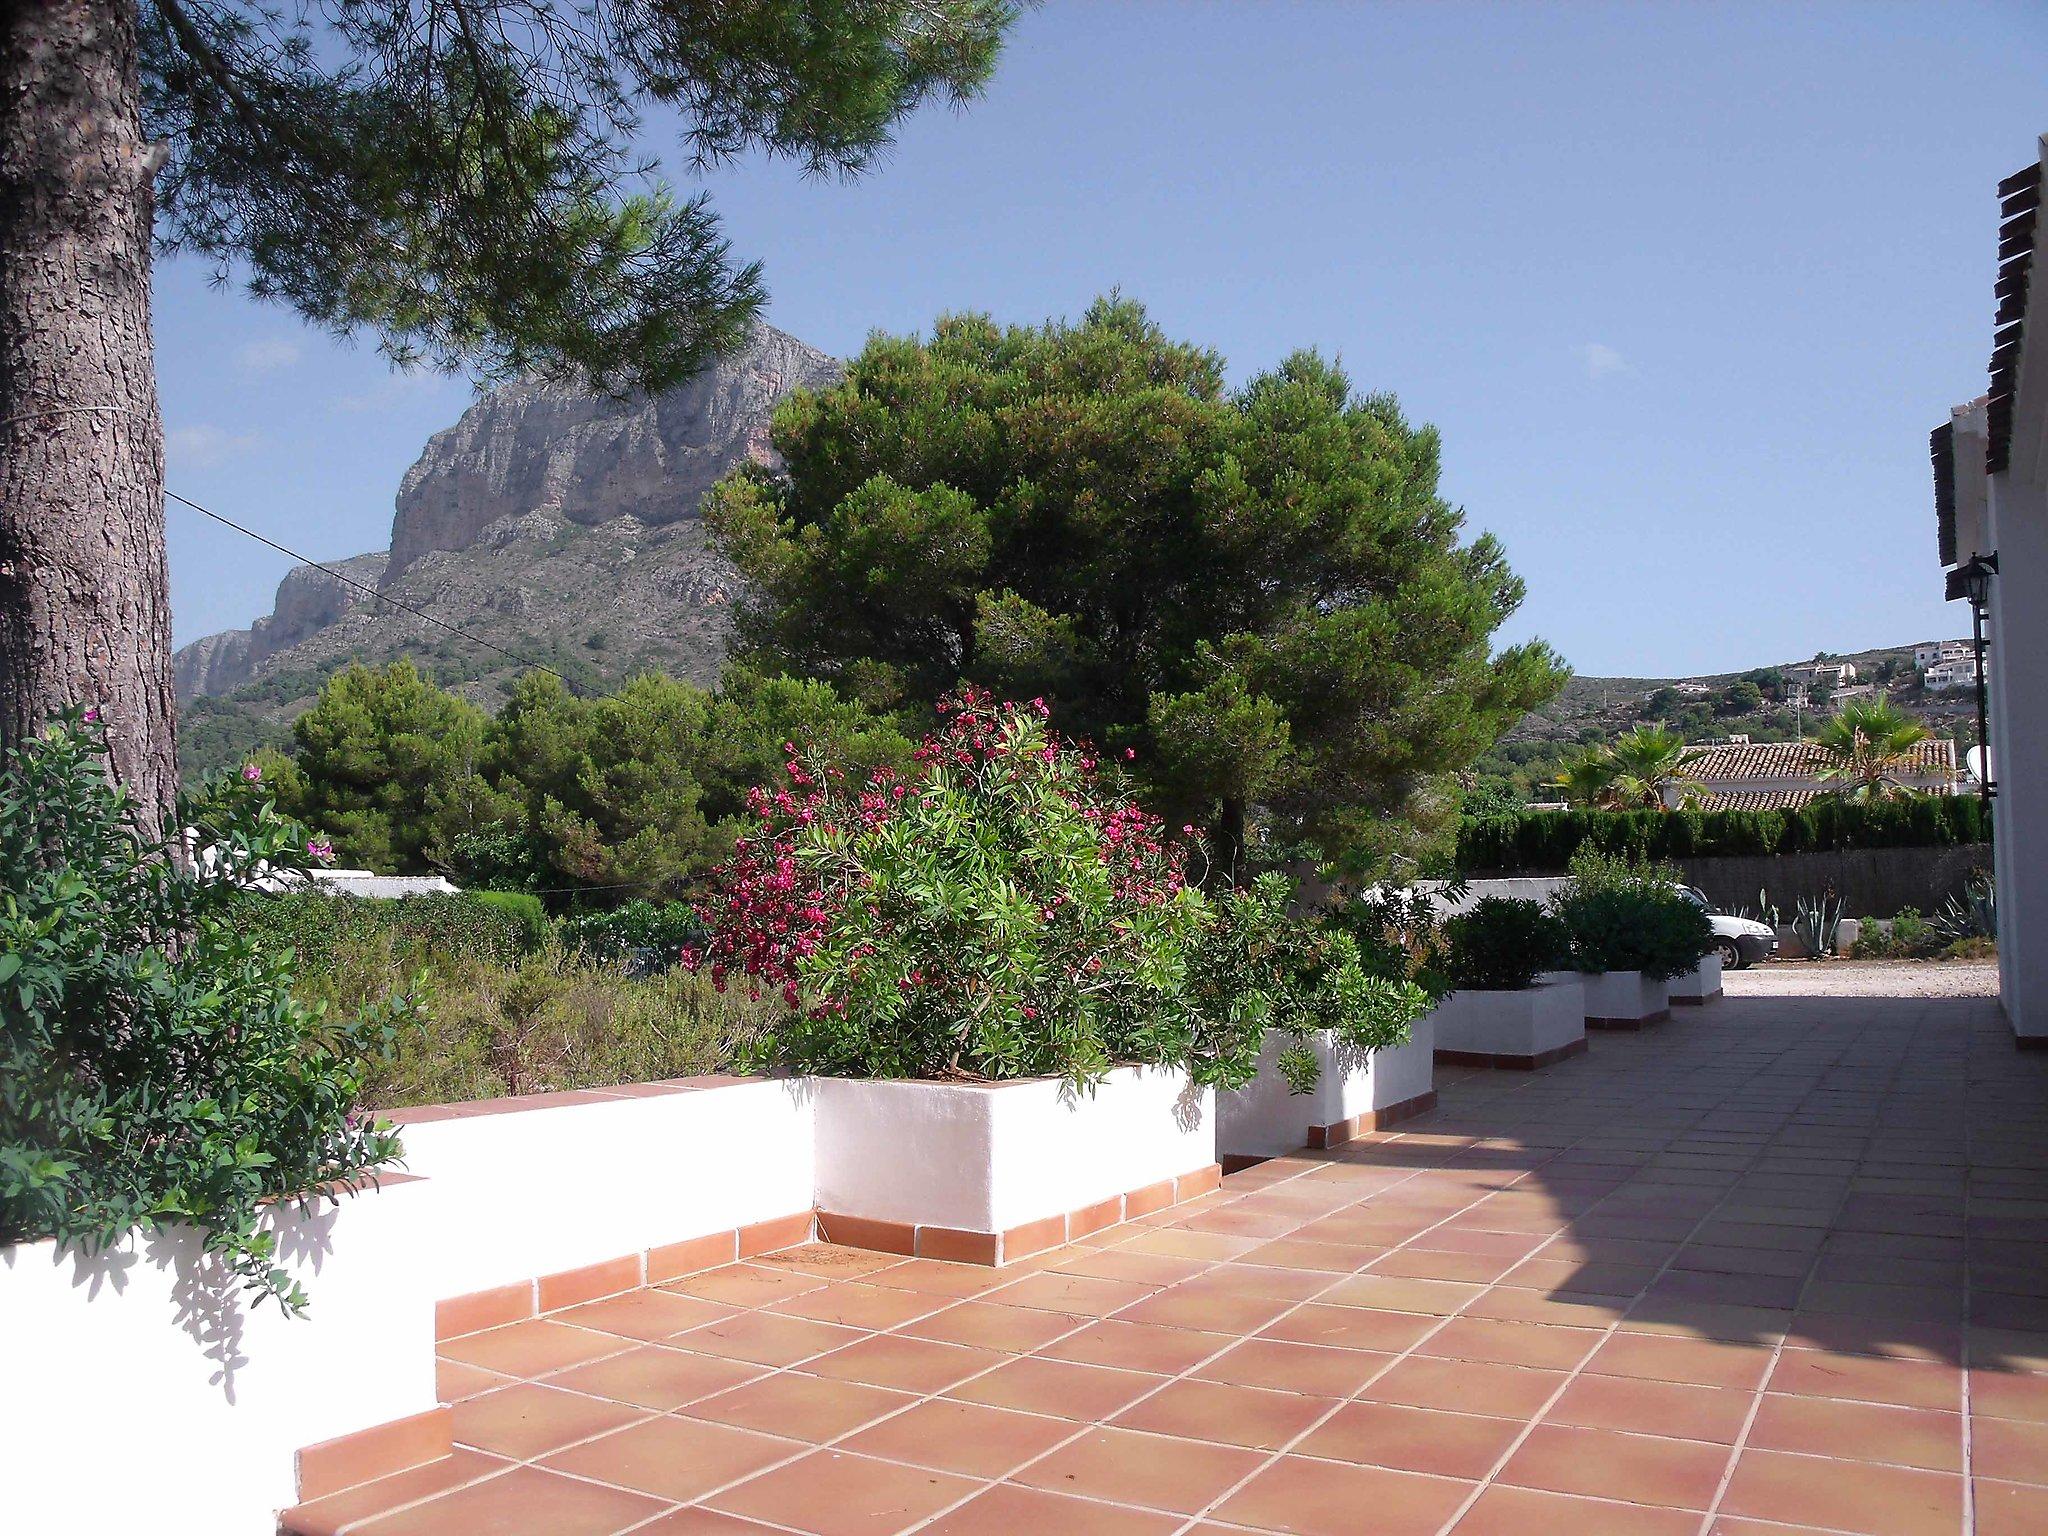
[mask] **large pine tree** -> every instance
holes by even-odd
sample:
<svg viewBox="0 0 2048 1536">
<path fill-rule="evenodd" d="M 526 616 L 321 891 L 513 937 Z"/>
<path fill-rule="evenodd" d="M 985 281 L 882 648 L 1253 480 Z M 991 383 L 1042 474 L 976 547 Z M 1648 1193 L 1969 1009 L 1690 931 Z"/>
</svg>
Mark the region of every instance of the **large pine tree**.
<svg viewBox="0 0 2048 1536">
<path fill-rule="evenodd" d="M 930 98 L 968 98 L 985 82 L 1014 8 L 1005 0 L 329 0 L 292 8 L 245 0 L 20 0 L 0 6 L 0 749 L 33 734 L 62 705 L 96 703 L 110 723 L 113 767 L 147 820 L 161 822 L 176 787 L 159 423 L 150 324 L 151 248 L 192 251 L 339 333 L 367 331 L 396 362 L 584 379 L 606 389 L 657 388 L 687 376 L 736 339 L 762 302 L 758 267 L 735 262 L 703 197 L 679 197 L 641 162 L 635 144 L 642 102 L 679 115 L 686 155 L 701 164 L 760 148 L 832 174 L 866 170 L 903 115 Z"/>
<path fill-rule="evenodd" d="M 1564 669 L 1541 641 L 1492 652 L 1491 638 L 1524 594 L 1491 535 L 1463 541 L 1463 514 L 1439 495 L 1437 433 L 1407 424 L 1392 396 L 1356 394 L 1343 371 L 1309 351 L 1231 392 L 1215 353 L 1167 338 L 1137 303 L 1104 299 L 1080 323 L 1004 329 L 976 315 L 942 320 L 929 340 L 877 338 L 834 389 L 785 401 L 772 430 L 787 471 L 745 470 L 719 487 L 706 510 L 723 543 L 756 586 L 741 635 L 757 660 L 829 679 L 882 707 L 928 706 L 961 679 L 1053 702 L 1057 724 L 1135 758 L 1155 806 L 1209 826 L 1231 875 L 1254 822 L 1278 845 L 1307 840 L 1332 857 L 1384 847 L 1390 825 L 1411 823 L 1444 781 L 1561 685 Z"/>
</svg>

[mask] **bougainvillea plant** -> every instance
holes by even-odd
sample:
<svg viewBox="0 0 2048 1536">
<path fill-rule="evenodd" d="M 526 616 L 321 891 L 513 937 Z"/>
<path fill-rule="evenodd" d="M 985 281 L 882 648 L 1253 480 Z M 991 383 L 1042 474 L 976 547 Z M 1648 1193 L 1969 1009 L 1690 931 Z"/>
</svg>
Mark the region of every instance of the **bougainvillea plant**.
<svg viewBox="0 0 2048 1536">
<path fill-rule="evenodd" d="M 703 915 L 712 938 L 688 962 L 708 969 L 715 983 L 780 995 L 789 1012 L 754 1047 L 756 1062 L 839 1076 L 1007 1078 L 1055 1074 L 1088 1085 L 1119 1063 L 1178 1064 L 1203 1083 L 1238 1078 L 1248 1054 L 1244 1040 L 1218 1030 L 1199 1008 L 1188 982 L 1212 914 L 1185 874 L 1191 840 L 1168 838 L 1159 822 L 1119 795 L 1091 749 L 1062 740 L 1047 727 L 1045 703 L 1001 704 L 972 689 L 943 701 L 941 727 L 921 745 L 905 775 L 879 772 L 857 785 L 791 749 L 788 790 L 757 791 L 750 800 L 756 823 L 740 840 Z"/>
</svg>

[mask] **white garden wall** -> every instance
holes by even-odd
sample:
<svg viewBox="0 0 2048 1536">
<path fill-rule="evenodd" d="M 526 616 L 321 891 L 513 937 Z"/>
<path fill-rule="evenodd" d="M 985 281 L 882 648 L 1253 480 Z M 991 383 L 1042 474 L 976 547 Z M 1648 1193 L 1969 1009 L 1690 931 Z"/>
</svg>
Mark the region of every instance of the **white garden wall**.
<svg viewBox="0 0 2048 1536">
<path fill-rule="evenodd" d="M 1433 1010 L 1437 1055 L 1480 1065 L 1495 1064 L 1537 1066 L 1584 1046 L 1586 1005 L 1583 980 L 1574 972 L 1519 990 L 1470 990 L 1453 993 Z"/>
<path fill-rule="evenodd" d="M 1191 1173 L 1216 1162 L 1214 1094 L 1192 1086 L 1181 1070 L 1117 1068 L 1093 1091 L 1075 1090 L 1056 1078 L 989 1084 L 810 1079 L 815 1108 L 815 1189 L 819 1210 L 869 1221 L 993 1234 L 1098 1204 L 1115 1196 Z"/>
<path fill-rule="evenodd" d="M 1274 1063 L 1290 1041 L 1269 1035 L 1260 1053 L 1258 1073 L 1250 1085 L 1218 1095 L 1218 1144 L 1226 1155 L 1246 1157 L 1272 1157 L 1312 1145 L 1335 1145 L 1371 1127 L 1383 1116 L 1391 1119 L 1426 1108 L 1433 1095 L 1435 1029 L 1433 1016 L 1426 1015 L 1411 1027 L 1409 1040 L 1402 1045 L 1364 1055 L 1324 1034 L 1309 1037 L 1322 1071 L 1316 1088 L 1305 1094 L 1293 1094 Z"/>
<path fill-rule="evenodd" d="M 1589 1027 L 1632 1028 L 1669 1017 L 1667 982 L 1649 978 L 1639 971 L 1611 971 L 1584 975 L 1585 1018 Z"/>
<path fill-rule="evenodd" d="M 296 1321 L 251 1300 L 201 1255 L 195 1232 L 176 1230 L 92 1259 L 45 1241 L 0 1249 L 0 1352 L 10 1389 L 0 1395 L 6 1526 L 26 1532 L 81 1530 L 78 1510 L 94 1508 L 93 1478 L 149 1489 L 151 1536 L 263 1536 L 293 1500 L 296 1450 L 434 1409 L 435 1303 L 455 1295 L 574 1269 L 699 1236 L 808 1212 L 812 1204 L 812 1107 L 797 1083 L 763 1080 L 674 1092 L 662 1086 L 460 1106 L 405 1117 L 408 1177 L 304 1214 L 282 1205 L 270 1216 L 282 1257 L 312 1298 L 309 1315 Z"/>
<path fill-rule="evenodd" d="M 1667 987 L 1670 1002 L 1679 1005 L 1698 1005 L 1723 995 L 1723 966 L 1719 953 L 1710 953 L 1701 959 L 1695 970 L 1672 978 Z"/>
</svg>

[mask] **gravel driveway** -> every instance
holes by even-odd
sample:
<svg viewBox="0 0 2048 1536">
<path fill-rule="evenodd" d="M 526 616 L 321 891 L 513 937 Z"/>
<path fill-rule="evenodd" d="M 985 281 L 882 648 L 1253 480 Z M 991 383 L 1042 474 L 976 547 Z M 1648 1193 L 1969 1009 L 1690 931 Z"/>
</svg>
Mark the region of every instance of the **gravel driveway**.
<svg viewBox="0 0 2048 1536">
<path fill-rule="evenodd" d="M 1864 996 L 1907 997 L 1996 996 L 1999 988 L 1996 961 L 1915 961 L 1783 960 L 1768 962 L 1743 971 L 1725 970 L 1722 984 L 1728 996 Z"/>
</svg>

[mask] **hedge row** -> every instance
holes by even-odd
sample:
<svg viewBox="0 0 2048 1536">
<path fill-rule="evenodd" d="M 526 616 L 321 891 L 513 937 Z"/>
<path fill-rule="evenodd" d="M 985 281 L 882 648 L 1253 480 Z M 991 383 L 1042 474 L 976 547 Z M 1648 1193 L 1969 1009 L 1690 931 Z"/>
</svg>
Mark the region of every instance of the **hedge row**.
<svg viewBox="0 0 2048 1536">
<path fill-rule="evenodd" d="M 241 920 L 248 931 L 295 949 L 305 969 L 324 970 L 337 948 L 390 931 L 439 952 L 469 954 L 507 965 L 542 943 L 550 925 L 538 897 L 530 895 L 492 892 L 409 896 L 397 899 L 375 899 L 342 894 L 308 893 L 270 894 L 252 892 L 243 898 L 246 911 Z"/>
<path fill-rule="evenodd" d="M 1562 873 L 1581 846 L 1640 859 L 1767 855 L 1836 850 L 1967 845 L 1990 841 L 1992 818 L 1979 796 L 1953 795 L 1865 803 L 1838 798 L 1819 799 L 1799 808 L 1779 811 L 1544 811 L 1469 820 L 1459 828 L 1456 867 L 1467 876 Z"/>
</svg>

